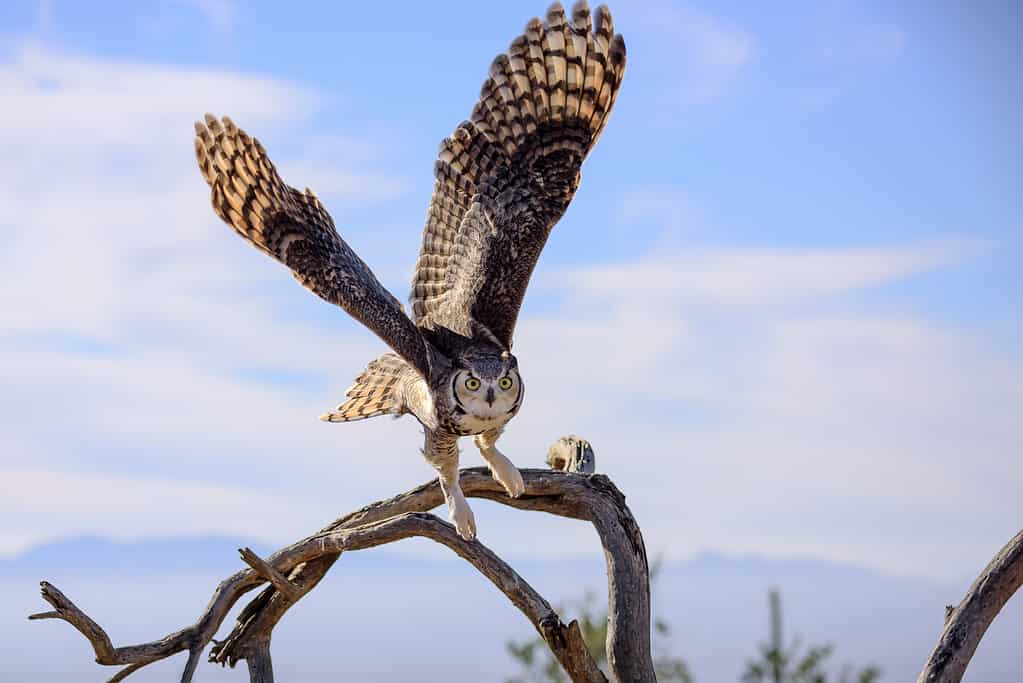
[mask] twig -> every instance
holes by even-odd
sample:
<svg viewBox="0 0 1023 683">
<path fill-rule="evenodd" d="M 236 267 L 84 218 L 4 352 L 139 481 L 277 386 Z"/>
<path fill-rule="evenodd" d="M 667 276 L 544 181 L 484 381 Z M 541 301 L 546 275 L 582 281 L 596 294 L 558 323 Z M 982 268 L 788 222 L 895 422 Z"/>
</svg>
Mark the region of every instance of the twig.
<svg viewBox="0 0 1023 683">
<path fill-rule="evenodd" d="M 290 582 L 287 578 L 250 549 L 246 547 L 239 550 L 241 558 L 258 574 L 264 579 L 270 582 L 278 592 L 282 593 L 286 598 L 294 602 L 298 600 L 302 595 L 301 589 Z"/>
</svg>

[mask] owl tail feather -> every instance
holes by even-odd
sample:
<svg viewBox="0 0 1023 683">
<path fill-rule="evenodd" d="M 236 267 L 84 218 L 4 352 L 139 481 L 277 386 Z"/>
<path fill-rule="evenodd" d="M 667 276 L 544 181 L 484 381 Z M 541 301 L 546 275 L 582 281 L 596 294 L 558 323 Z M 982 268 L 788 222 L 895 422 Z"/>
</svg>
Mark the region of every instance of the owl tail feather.
<svg viewBox="0 0 1023 683">
<path fill-rule="evenodd" d="M 400 415 L 409 412 L 404 397 L 404 388 L 401 381 L 404 374 L 412 369 L 406 362 L 393 353 L 388 353 L 370 362 L 366 369 L 358 376 L 355 382 L 346 392 L 346 399 L 336 410 L 321 415 L 319 419 L 328 422 L 349 422 L 384 415 Z"/>
</svg>

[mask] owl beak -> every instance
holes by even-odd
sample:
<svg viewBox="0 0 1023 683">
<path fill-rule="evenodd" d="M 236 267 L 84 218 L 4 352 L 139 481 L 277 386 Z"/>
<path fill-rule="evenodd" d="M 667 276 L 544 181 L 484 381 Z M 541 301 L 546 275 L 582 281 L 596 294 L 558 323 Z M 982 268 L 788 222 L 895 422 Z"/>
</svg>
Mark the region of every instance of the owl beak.
<svg viewBox="0 0 1023 683">
<path fill-rule="evenodd" d="M 486 400 L 488 405 L 492 406 L 494 401 L 495 395 L 493 387 L 489 387 L 486 394 Z"/>
</svg>

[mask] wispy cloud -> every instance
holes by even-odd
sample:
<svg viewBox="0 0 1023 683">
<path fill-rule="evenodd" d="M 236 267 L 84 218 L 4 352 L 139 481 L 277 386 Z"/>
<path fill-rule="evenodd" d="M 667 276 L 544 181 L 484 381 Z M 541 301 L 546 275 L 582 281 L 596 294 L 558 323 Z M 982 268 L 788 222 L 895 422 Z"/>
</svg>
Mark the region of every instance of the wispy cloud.
<svg viewBox="0 0 1023 683">
<path fill-rule="evenodd" d="M 402 180 L 389 175 L 339 170 L 333 166 L 313 163 L 281 163 L 280 171 L 285 178 L 301 178 L 303 187 L 311 187 L 318 196 L 327 197 L 337 197 L 359 201 L 378 201 L 392 199 L 406 191 L 406 185 Z"/>
<path fill-rule="evenodd" d="M 236 533 L 240 516 L 256 507 L 270 519 L 267 535 L 291 535 L 281 520 L 307 526 L 429 478 L 417 425 L 409 419 L 338 426 L 315 422 L 367 360 L 384 349 L 372 335 L 295 284 L 284 269 L 245 245 L 213 216 L 191 153 L 191 121 L 206 110 L 230 114 L 269 144 L 288 179 L 344 204 L 391 199 L 406 189 L 403 181 L 375 169 L 374 140 L 352 140 L 345 131 L 308 130 L 324 95 L 312 87 L 250 73 L 89 58 L 25 42 L 0 69 L 0 228 L 4 233 L 0 370 L 5 389 L 0 396 L 0 476 L 22 487 L 101 491 L 110 505 L 61 507 L 40 522 L 37 503 L 8 491 L 0 521 L 0 548 L 74 532 L 117 534 L 117 513 L 134 517 L 125 535 L 165 534 L 177 521 L 176 499 L 196 498 L 200 512 L 183 523 L 188 531 Z M 685 249 L 667 239 L 638 254 L 608 254 L 601 265 L 556 269 L 548 258 L 537 272 L 515 344 L 530 396 L 504 439 L 506 453 L 519 465 L 540 465 L 548 443 L 565 432 L 579 432 L 596 443 L 600 467 L 626 491 L 651 547 L 679 556 L 703 547 L 827 556 L 888 569 L 957 574 L 984 562 L 1022 511 L 1017 493 L 1019 426 L 1011 410 L 1021 402 L 1022 363 L 979 324 L 958 326 L 903 302 L 898 311 L 877 306 L 877 293 L 970 263 L 985 245 L 968 239 L 921 239 L 834 245 L 825 247 L 714 243 Z M 634 56 L 629 88 L 667 94 L 674 104 L 725 95 L 759 52 L 752 32 L 690 10 L 663 5 L 647 19 L 618 16 Z M 499 512 L 481 503 L 476 509 L 487 544 L 528 553 L 592 550 L 592 531 L 583 525 Z M 678 219 L 678 195 L 654 189 L 609 207 L 644 235 L 678 232 L 700 217 L 695 200 Z M 903 49 L 904 36 L 882 31 L 865 36 L 852 53 L 877 60 Z M 293 515 L 289 490 L 313 491 Z M 677 165 L 652 163 L 651 174 L 676 174 Z M 468 445 L 464 464 L 480 463 Z M 559 543 L 537 547 L 542 533 Z"/>
<path fill-rule="evenodd" d="M 238 6 L 235 0 L 177 0 L 183 4 L 191 6 L 197 9 L 214 30 L 221 34 L 226 35 L 232 32 L 237 22 Z"/>
<path fill-rule="evenodd" d="M 299 481 L 311 471 L 336 469 L 339 433 L 314 418 L 335 404 L 354 373 L 384 348 L 374 337 L 296 285 L 286 270 L 240 242 L 209 210 L 209 193 L 194 166 L 191 122 L 207 110 L 231 114 L 255 131 L 299 128 L 320 104 L 314 89 L 271 78 L 215 70 L 100 59 L 66 54 L 41 44 L 24 43 L 0 69 L 0 202 L 7 208 L 0 220 L 8 244 L 0 257 L 5 276 L 0 292 L 5 321 L 0 340 L 0 373 L 4 378 L 4 428 L 0 437 L 0 474 L 7 492 L 0 521 L 0 549 L 69 533 L 126 534 L 240 532 L 246 507 L 284 518 L 313 507 L 268 492 L 267 482 Z M 296 180 L 345 203 L 373 202 L 401 191 L 401 183 L 360 163 L 365 172 L 326 166 L 316 157 L 284 156 L 282 166 L 304 171 Z M 353 432 L 347 451 L 365 464 L 323 494 L 318 515 L 305 515 L 304 527 L 321 523 L 336 512 L 337 499 L 364 502 L 354 492 L 382 479 L 376 464 L 388 463 L 390 455 L 375 456 L 384 430 L 371 427 Z M 33 502 L 17 494 L 30 486 L 81 502 L 94 488 L 104 505 L 55 505 L 45 518 L 32 516 Z M 252 472 L 274 462 L 292 474 L 223 483 L 241 461 Z M 174 531 L 182 500 L 196 512 Z M 429 475 L 427 466 L 409 473 L 412 482 Z M 115 519 L 120 513 L 132 519 L 123 526 Z M 294 385 L 319 388 L 297 394 Z"/>
<path fill-rule="evenodd" d="M 803 248 L 692 248 L 672 253 L 661 253 L 633 263 L 579 268 L 561 274 L 561 282 L 573 281 L 578 288 L 603 301 L 627 298 L 632 305 L 639 295 L 649 302 L 660 304 L 667 298 L 677 302 L 700 300 L 714 304 L 761 304 L 769 302 L 788 302 L 879 286 L 923 272 L 959 262 L 976 251 L 976 245 L 964 240 L 950 239 L 904 246 L 819 249 Z"/>
<path fill-rule="evenodd" d="M 804 99 L 815 106 L 828 105 L 880 74 L 903 56 L 909 43 L 909 36 L 902 27 L 894 23 L 865 20 L 857 16 L 849 16 L 832 8 L 816 16 L 803 41 L 794 46 L 797 52 L 793 57 L 806 66 L 799 70 L 805 75 L 800 90 L 804 91 Z"/>
<path fill-rule="evenodd" d="M 531 398 L 507 439 L 519 441 L 521 430 L 553 436 L 559 428 L 585 434 L 597 447 L 599 464 L 627 491 L 650 545 L 681 554 L 704 547 L 820 555 L 901 572 L 950 577 L 964 573 L 1013 532 L 995 511 L 1019 507 L 1006 474 L 1021 432 L 1010 407 L 1023 400 L 1023 361 L 981 331 L 967 332 L 912 312 L 882 313 L 855 296 L 959 264 L 977 256 L 975 243 L 947 240 L 903 245 L 821 249 L 729 248 L 653 255 L 603 268 L 569 269 L 551 277 L 566 294 L 566 304 L 555 316 L 522 321 L 516 349 Z M 948 547 L 952 535 L 964 561 L 955 567 L 933 560 Z M 886 534 L 875 534 L 882 518 Z"/>
<path fill-rule="evenodd" d="M 755 58 L 756 42 L 752 34 L 744 28 L 733 25 L 689 5 L 658 2 L 644 7 L 643 11 L 630 19 L 634 30 L 644 31 L 653 38 L 647 42 L 651 47 L 639 47 L 644 51 L 656 52 L 658 61 L 665 62 L 665 68 L 657 73 L 677 103 L 696 104 L 706 102 L 726 94 L 740 71 Z"/>
<path fill-rule="evenodd" d="M 61 145 L 71 161 L 77 156 L 70 151 L 110 146 L 140 145 L 141 152 L 163 149 L 189 135 L 191 121 L 206 111 L 231 111 L 256 123 L 296 120 L 311 113 L 318 105 L 318 95 L 313 89 L 265 77 L 207 69 L 105 60 L 63 53 L 38 43 L 24 42 L 14 51 L 13 60 L 0 65 L 0 144 L 34 148 L 41 142 L 52 150 Z"/>
</svg>

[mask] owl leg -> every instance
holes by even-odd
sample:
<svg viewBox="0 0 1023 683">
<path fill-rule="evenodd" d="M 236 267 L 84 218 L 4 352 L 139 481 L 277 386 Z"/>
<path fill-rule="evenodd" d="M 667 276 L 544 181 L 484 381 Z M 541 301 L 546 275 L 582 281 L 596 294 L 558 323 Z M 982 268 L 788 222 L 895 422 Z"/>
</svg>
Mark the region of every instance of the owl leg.
<svg viewBox="0 0 1023 683">
<path fill-rule="evenodd" d="M 473 513 L 460 487 L 459 481 L 457 436 L 427 431 L 423 455 L 438 473 L 439 482 L 449 510 L 449 516 L 456 528 L 458 535 L 467 540 L 473 540 L 476 536 L 476 527 Z"/>
<path fill-rule="evenodd" d="M 474 436 L 474 442 L 479 449 L 482 457 L 487 463 L 494 477 L 506 490 L 510 497 L 517 498 L 525 492 L 524 482 L 520 472 L 509 459 L 496 448 L 495 444 L 504 429 L 493 429 Z"/>
</svg>

